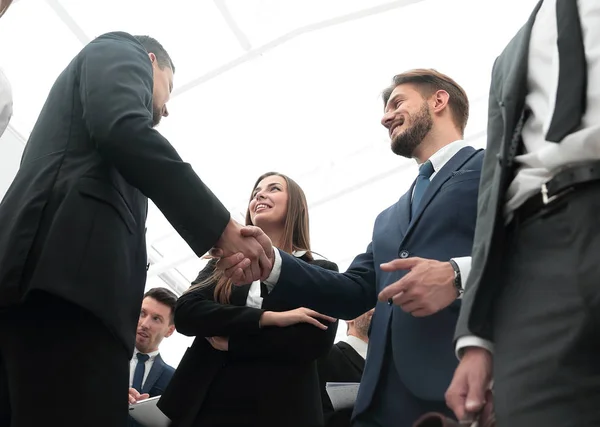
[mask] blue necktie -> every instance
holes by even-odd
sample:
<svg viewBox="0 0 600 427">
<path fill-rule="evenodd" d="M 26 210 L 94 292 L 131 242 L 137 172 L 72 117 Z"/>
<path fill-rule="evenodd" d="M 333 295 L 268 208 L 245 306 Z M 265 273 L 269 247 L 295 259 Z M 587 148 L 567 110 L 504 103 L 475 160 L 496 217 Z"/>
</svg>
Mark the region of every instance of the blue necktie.
<svg viewBox="0 0 600 427">
<path fill-rule="evenodd" d="M 414 188 L 412 201 L 411 208 L 411 217 L 414 217 L 423 196 L 427 188 L 430 183 L 430 178 L 434 171 L 432 163 L 428 160 L 419 167 L 419 171 Z"/>
<path fill-rule="evenodd" d="M 145 362 L 149 360 L 150 355 L 139 353 L 137 353 L 137 362 L 135 370 L 132 384 L 132 388 L 136 389 L 136 390 L 141 393 L 143 380 L 145 372 Z"/>
</svg>

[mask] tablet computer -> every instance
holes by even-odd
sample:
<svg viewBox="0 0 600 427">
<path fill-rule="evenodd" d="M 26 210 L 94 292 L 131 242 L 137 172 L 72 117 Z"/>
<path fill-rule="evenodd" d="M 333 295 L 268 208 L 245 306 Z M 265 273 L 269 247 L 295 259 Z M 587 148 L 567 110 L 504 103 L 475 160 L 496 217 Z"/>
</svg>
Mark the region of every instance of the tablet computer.
<svg viewBox="0 0 600 427">
<path fill-rule="evenodd" d="M 129 414 L 139 423 L 146 427 L 169 427 L 170 423 L 170 419 L 156 406 L 161 396 L 151 397 L 152 398 L 145 399 L 129 405 Z"/>
</svg>

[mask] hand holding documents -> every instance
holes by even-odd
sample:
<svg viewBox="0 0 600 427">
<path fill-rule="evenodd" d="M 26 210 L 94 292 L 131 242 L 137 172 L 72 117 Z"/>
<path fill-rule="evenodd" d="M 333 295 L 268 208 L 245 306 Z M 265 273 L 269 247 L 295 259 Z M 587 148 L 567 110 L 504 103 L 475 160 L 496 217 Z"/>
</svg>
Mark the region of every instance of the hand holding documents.
<svg viewBox="0 0 600 427">
<path fill-rule="evenodd" d="M 152 398 L 145 399 L 129 405 L 129 414 L 139 423 L 146 427 L 169 427 L 170 421 L 156 405 L 161 396 L 151 397 Z"/>
<path fill-rule="evenodd" d="M 359 383 L 341 382 L 326 382 L 326 390 L 331 400 L 334 411 L 338 411 L 344 409 L 352 409 L 355 403 L 359 387 Z"/>
</svg>

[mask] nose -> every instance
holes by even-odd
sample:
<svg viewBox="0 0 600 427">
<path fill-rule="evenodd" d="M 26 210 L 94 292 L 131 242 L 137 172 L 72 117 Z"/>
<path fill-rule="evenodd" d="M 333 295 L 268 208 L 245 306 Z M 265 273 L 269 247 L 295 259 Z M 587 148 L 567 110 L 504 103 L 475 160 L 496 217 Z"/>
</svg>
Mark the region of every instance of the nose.
<svg viewBox="0 0 600 427">
<path fill-rule="evenodd" d="M 381 124 L 386 128 L 389 129 L 393 121 L 394 117 L 394 115 L 392 111 L 387 111 L 389 112 L 385 112 L 381 120 Z"/>
<path fill-rule="evenodd" d="M 168 117 L 169 115 L 169 113 L 166 104 L 163 108 L 163 117 Z"/>
<path fill-rule="evenodd" d="M 257 192 L 255 198 L 257 201 L 260 200 L 265 199 L 264 193 L 263 190 L 261 190 Z"/>
</svg>

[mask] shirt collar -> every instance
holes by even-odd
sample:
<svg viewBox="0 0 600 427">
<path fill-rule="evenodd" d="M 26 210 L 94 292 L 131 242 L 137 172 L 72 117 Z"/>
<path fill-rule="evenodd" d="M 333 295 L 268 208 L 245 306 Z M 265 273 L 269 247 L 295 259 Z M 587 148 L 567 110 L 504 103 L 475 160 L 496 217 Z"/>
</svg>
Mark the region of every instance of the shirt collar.
<svg viewBox="0 0 600 427">
<path fill-rule="evenodd" d="M 459 151 L 463 148 L 467 146 L 466 141 L 462 140 L 459 140 L 452 142 L 441 148 L 429 158 L 430 163 L 431 162 L 434 169 L 434 173 L 436 173 Z"/>
<path fill-rule="evenodd" d="M 159 353 L 159 350 L 156 350 L 156 351 L 149 353 L 146 354 L 149 356 L 149 360 L 154 360 Z M 137 354 L 140 353 L 136 347 L 134 350 L 133 360 L 137 358 Z"/>
<path fill-rule="evenodd" d="M 343 340 L 348 344 L 359 354 L 360 354 L 363 359 L 366 359 L 368 344 L 359 338 L 351 335 L 349 335 Z"/>
</svg>

